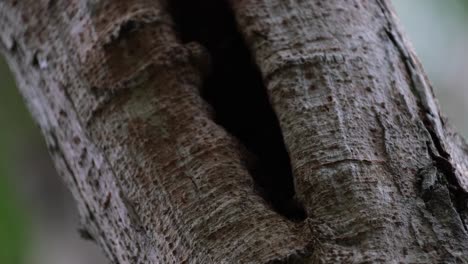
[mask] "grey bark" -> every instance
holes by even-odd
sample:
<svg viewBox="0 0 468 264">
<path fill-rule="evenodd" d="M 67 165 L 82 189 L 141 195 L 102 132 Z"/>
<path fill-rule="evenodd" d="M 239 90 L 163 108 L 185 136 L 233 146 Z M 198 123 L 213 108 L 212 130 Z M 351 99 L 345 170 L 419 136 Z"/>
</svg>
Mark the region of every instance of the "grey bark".
<svg viewBox="0 0 468 264">
<path fill-rule="evenodd" d="M 276 213 L 256 191 L 248 169 L 249 155 L 240 142 L 214 121 L 214 113 L 199 94 L 209 63 L 209 53 L 198 43 L 182 43 L 164 0 L 69 0 L 18 1 L 4 0 L 0 2 L 0 50 L 8 61 L 27 104 L 43 133 L 56 166 L 74 195 L 82 217 L 83 235 L 94 238 L 113 263 L 264 263 L 275 262 L 324 263 L 468 263 L 467 205 L 468 177 L 468 146 L 442 118 L 427 77 L 399 27 L 388 1 L 332 1 L 232 0 L 230 4 L 239 28 L 261 71 L 271 104 L 277 116 L 291 161 L 297 199 L 304 205 L 307 215 L 305 221 L 293 222 Z"/>
</svg>

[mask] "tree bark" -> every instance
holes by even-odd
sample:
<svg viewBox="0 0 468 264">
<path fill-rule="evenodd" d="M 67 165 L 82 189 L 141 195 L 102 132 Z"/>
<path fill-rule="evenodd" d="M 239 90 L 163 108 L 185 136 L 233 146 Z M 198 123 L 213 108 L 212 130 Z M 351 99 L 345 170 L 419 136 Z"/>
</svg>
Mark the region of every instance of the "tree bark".
<svg viewBox="0 0 468 264">
<path fill-rule="evenodd" d="M 0 50 L 8 61 L 27 104 L 42 131 L 56 165 L 76 199 L 82 219 L 82 234 L 97 241 L 113 263 L 468 263 L 467 203 L 468 181 L 468 146 L 441 116 L 430 85 L 420 63 L 402 32 L 387 0 L 358 1 L 278 0 L 185 1 L 143 0 L 56 0 L 26 1 L 5 0 L 0 2 Z"/>
</svg>

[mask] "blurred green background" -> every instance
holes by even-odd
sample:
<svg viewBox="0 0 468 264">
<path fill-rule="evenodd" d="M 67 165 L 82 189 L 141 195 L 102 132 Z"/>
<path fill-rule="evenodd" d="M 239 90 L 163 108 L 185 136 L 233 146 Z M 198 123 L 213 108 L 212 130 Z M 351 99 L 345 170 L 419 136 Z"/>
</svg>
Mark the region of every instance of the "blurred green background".
<svg viewBox="0 0 468 264">
<path fill-rule="evenodd" d="M 53 264 L 106 263 L 99 250 L 91 243 L 81 240 L 76 230 L 78 220 L 77 213 L 70 195 L 55 172 L 38 129 L 33 123 L 17 90 L 13 79 L 4 61 L 0 57 L 0 263 L 11 264 Z M 393 0 L 402 23 L 425 67 L 433 83 L 443 111 L 464 136 L 468 137 L 468 65 L 468 0 Z"/>
</svg>

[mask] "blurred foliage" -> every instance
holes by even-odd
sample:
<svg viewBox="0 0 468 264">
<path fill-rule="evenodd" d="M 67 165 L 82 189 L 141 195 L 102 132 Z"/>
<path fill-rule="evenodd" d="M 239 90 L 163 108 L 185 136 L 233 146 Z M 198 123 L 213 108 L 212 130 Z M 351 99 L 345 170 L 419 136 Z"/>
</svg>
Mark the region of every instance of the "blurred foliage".
<svg viewBox="0 0 468 264">
<path fill-rule="evenodd" d="M 0 212 L 0 263 L 4 263 L 19 264 L 24 263 L 25 249 L 26 240 L 25 238 L 26 234 L 24 218 L 24 214 L 20 211 L 20 207 L 13 199 L 15 196 L 10 187 L 11 185 L 7 180 L 6 173 L 7 175 L 7 166 L 5 166 L 5 158 L 6 154 L 3 150 L 0 154 Z"/>
<path fill-rule="evenodd" d="M 465 9 L 465 14 L 467 14 L 468 16 L 468 0 L 463 0 L 462 2 L 466 10 Z"/>
<path fill-rule="evenodd" d="M 16 162 L 13 157 L 15 152 L 15 142 L 18 142 L 22 136 L 26 136 L 33 128 L 33 123 L 17 90 L 13 79 L 4 61 L 0 58 L 0 130 L 0 263 L 17 264 L 24 263 L 25 251 L 27 247 L 27 233 L 26 215 L 24 211 L 25 207 L 20 204 L 18 194 L 13 187 L 15 185 L 11 181 L 14 177 L 13 164 Z"/>
</svg>

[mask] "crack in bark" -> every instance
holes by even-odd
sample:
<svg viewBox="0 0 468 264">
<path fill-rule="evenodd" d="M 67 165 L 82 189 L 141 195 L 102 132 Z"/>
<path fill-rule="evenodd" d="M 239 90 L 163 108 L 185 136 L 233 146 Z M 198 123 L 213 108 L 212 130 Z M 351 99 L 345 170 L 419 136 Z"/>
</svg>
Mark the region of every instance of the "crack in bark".
<svg viewBox="0 0 468 264">
<path fill-rule="evenodd" d="M 410 85 L 411 91 L 415 97 L 420 109 L 419 114 L 424 127 L 428 134 L 432 142 L 427 142 L 427 150 L 429 155 L 433 161 L 433 165 L 445 176 L 447 182 L 446 186 L 450 194 L 451 202 L 459 217 L 465 230 L 468 231 L 467 224 L 465 223 L 463 215 L 465 215 L 468 209 L 468 194 L 461 188 L 456 175 L 456 170 L 450 161 L 451 160 L 450 153 L 447 152 L 442 141 L 440 130 L 442 120 L 437 112 L 435 112 L 427 95 L 427 84 L 424 80 L 421 71 L 411 55 L 404 47 L 402 37 L 395 33 L 388 9 L 388 7 L 384 1 L 378 1 L 380 7 L 384 16 L 388 23 L 384 30 L 390 41 L 398 51 L 400 55 L 410 79 Z"/>
<path fill-rule="evenodd" d="M 428 151 L 433 161 L 434 161 L 434 165 L 437 169 L 440 172 L 444 175 L 447 182 L 445 183 L 446 187 L 449 192 L 451 201 L 453 206 L 456 211 L 459 218 L 465 231 L 468 231 L 467 224 L 464 217 L 467 213 L 467 209 L 468 194 L 463 191 L 458 184 L 458 182 L 455 173 L 455 169 L 448 159 L 444 155 L 440 156 L 433 152 L 431 148 L 428 143 Z M 445 152 L 446 156 L 448 154 Z"/>
<path fill-rule="evenodd" d="M 289 156 L 287 152 L 277 118 L 270 104 L 261 74 L 254 62 L 249 51 L 237 29 L 233 14 L 228 4 L 224 1 L 210 1 L 177 0 L 170 2 L 169 8 L 182 42 L 186 43 L 195 41 L 203 45 L 209 52 L 211 59 L 211 73 L 206 77 L 201 93 L 202 97 L 213 107 L 215 114 L 215 121 L 238 139 L 252 155 L 244 154 L 250 158 L 248 168 L 257 186 L 258 191 L 264 198 L 279 213 L 291 220 L 305 220 L 305 212 L 301 205 L 294 199 L 295 192 L 291 166 Z"/>
<path fill-rule="evenodd" d="M 467 209 L 468 194 L 463 191 L 460 186 L 457 178 L 455 174 L 455 169 L 449 160 L 450 160 L 450 155 L 443 146 L 441 140 L 435 131 L 433 121 L 429 119 L 433 117 L 431 110 L 425 105 L 424 100 L 420 95 L 420 91 L 414 88 L 420 84 L 412 77 L 411 77 L 411 81 L 413 89 L 412 92 L 416 97 L 421 109 L 420 116 L 423 124 L 431 140 L 427 147 L 429 155 L 433 161 L 433 165 L 444 175 L 447 181 L 447 187 L 449 191 L 453 206 L 457 212 L 465 230 L 468 231 L 467 226 L 462 216 L 464 215 Z M 390 39 L 399 50 L 409 75 L 412 76 L 419 73 L 415 73 L 415 65 L 411 58 L 404 54 L 401 47 L 393 34 L 388 31 L 386 31 Z M 434 147 L 437 153 L 433 152 Z"/>
</svg>

